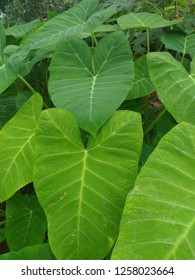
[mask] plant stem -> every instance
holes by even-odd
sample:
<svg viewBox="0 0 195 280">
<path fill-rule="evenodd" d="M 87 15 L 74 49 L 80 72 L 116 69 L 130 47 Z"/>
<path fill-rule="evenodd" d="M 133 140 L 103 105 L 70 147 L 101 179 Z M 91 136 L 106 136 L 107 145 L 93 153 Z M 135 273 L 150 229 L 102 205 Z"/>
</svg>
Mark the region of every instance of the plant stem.
<svg viewBox="0 0 195 280">
<path fill-rule="evenodd" d="M 36 94 L 37 93 L 34 89 L 26 80 L 27 79 L 25 79 L 19 74 L 18 73 L 18 78 L 24 83 L 33 94 Z M 43 106 L 46 108 L 48 108 L 47 104 L 43 101 Z"/>
<path fill-rule="evenodd" d="M 18 78 L 26 85 L 33 94 L 37 93 L 36 92 L 30 84 L 19 74 L 18 73 Z"/>
<path fill-rule="evenodd" d="M 185 53 L 182 54 L 181 64 L 183 65 L 184 63 Z"/>
<path fill-rule="evenodd" d="M 92 47 L 95 48 L 93 47 L 97 46 L 98 43 L 96 38 L 94 34 L 95 33 L 91 33 L 92 39 Z"/>
<path fill-rule="evenodd" d="M 167 110 L 164 108 L 159 114 L 156 118 L 147 128 L 144 133 L 144 136 L 146 136 L 154 127 L 156 123 L 160 120 Z"/>
</svg>

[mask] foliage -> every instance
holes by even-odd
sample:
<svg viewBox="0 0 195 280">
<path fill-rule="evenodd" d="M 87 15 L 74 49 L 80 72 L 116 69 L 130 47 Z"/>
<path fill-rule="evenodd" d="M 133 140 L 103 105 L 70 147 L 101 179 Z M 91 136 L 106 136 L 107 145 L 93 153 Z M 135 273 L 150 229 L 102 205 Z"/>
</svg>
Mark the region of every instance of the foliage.
<svg viewBox="0 0 195 280">
<path fill-rule="evenodd" d="M 173 1 L 168 1 L 166 6 L 160 1 L 154 0 L 146 11 L 146 1 L 98 1 L 82 0 L 73 7 L 42 22 L 39 19 L 6 28 L 0 24 L 0 160 L 0 246 L 6 242 L 8 246 L 8 253 L 0 255 L 0 259 L 177 259 L 195 259 L 194 214 L 195 122 L 194 81 L 195 77 L 194 30 L 188 30 L 185 23 L 185 14 L 193 13 L 191 5 L 186 5 L 185 1 L 178 1 L 178 6 L 172 7 Z M 34 1 L 31 5 L 41 3 Z"/>
</svg>

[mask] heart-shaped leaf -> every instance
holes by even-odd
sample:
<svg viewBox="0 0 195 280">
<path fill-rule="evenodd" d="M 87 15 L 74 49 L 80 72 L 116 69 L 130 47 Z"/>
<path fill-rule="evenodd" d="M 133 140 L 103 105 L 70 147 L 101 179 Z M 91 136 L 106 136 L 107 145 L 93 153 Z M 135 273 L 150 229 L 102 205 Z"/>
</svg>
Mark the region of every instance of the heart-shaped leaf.
<svg viewBox="0 0 195 280">
<path fill-rule="evenodd" d="M 117 111 L 99 132 L 94 139 L 91 135 L 86 150 L 81 140 L 79 128 L 73 115 L 67 111 L 60 109 L 54 109 L 43 110 L 39 119 L 39 124 L 36 133 L 36 145 L 33 180 L 38 199 L 47 216 L 49 242 L 52 250 L 58 259 L 101 259 L 105 257 L 116 241 L 122 211 L 127 193 L 133 186 L 136 176 L 138 163 L 142 140 L 142 132 L 140 114 L 128 111 Z"/>
<path fill-rule="evenodd" d="M 5 231 L 6 241 L 11 251 L 17 251 L 25 247 L 38 244 L 43 242 L 45 238 L 45 233 L 47 228 L 47 224 L 45 216 L 43 210 L 40 206 L 36 197 L 34 196 L 23 195 L 19 193 L 17 193 L 9 199 L 6 203 L 6 222 Z"/>
<path fill-rule="evenodd" d="M 149 29 L 160 28 L 168 26 L 174 25 L 180 22 L 179 20 L 175 20 L 169 21 L 158 15 L 146 12 L 142 12 L 138 13 L 130 13 L 122 16 L 117 19 L 117 21 L 119 25 L 122 29 L 135 29 L 133 28 L 146 30 Z"/>
<path fill-rule="evenodd" d="M 70 37 L 58 45 L 52 59 L 50 70 L 49 90 L 52 100 L 56 107 L 61 107 L 68 110 L 74 114 L 80 127 L 94 135 L 106 121 L 115 111 L 124 100 L 130 90 L 132 81 L 134 76 L 132 56 L 128 41 L 123 32 L 119 31 L 110 34 L 102 39 L 95 50 L 94 55 L 92 55 L 91 50 L 87 44 L 81 39 L 74 37 Z"/>
<path fill-rule="evenodd" d="M 33 33 L 22 43 L 23 47 L 32 49 L 36 49 L 49 46 L 55 44 L 67 36 L 78 36 L 83 38 L 87 36 L 97 27 L 106 21 L 111 16 L 116 13 L 116 10 L 112 7 L 105 9 L 98 9 L 99 0 L 84 0 L 67 11 L 63 13 L 58 15 L 52 19 L 47 22 L 37 30 Z"/>
<path fill-rule="evenodd" d="M 166 260 L 171 259 L 187 259 L 185 260 L 195 259 L 195 172 L 195 126 L 189 123 L 184 122 L 174 127 L 167 135 L 162 138 L 154 152 L 151 155 L 142 169 L 137 178 L 134 189 L 128 196 L 122 218 L 119 237 L 113 252 L 112 259 L 162 259 Z"/>
<path fill-rule="evenodd" d="M 148 64 L 150 77 L 156 89 L 159 98 L 163 104 L 176 120 L 178 122 L 187 121 L 195 124 L 195 80 L 193 76 L 188 74 L 184 67 L 168 53 L 154 52 L 156 53 L 148 53 Z"/>
<path fill-rule="evenodd" d="M 0 162 L 0 202 L 7 200 L 9 198 L 19 189 L 30 182 L 31 182 L 32 178 L 32 164 L 33 158 L 34 142 L 33 142 L 36 124 L 37 119 L 41 111 L 42 107 L 42 99 L 39 94 L 35 94 L 27 101 L 15 115 L 13 118 L 6 123 L 0 132 L 0 149 L 1 153 Z"/>
</svg>

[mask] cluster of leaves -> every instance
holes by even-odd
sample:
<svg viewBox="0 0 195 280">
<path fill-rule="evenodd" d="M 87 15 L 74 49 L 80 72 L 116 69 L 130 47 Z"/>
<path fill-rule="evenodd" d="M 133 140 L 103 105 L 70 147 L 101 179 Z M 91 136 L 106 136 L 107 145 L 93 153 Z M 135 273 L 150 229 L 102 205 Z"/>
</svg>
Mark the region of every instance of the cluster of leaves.
<svg viewBox="0 0 195 280">
<path fill-rule="evenodd" d="M 195 214 L 194 196 L 195 192 L 195 114 L 195 32 L 183 29 L 179 19 L 168 20 L 157 14 L 144 12 L 132 12 L 125 15 L 118 5 L 99 5 L 99 1 L 83 0 L 71 9 L 42 23 L 38 20 L 4 29 L 0 24 L 0 153 L 0 246 L 8 246 L 9 252 L 1 255 L 0 259 L 181 259 L 195 259 Z M 143 51 L 135 50 L 135 40 L 143 35 Z M 159 34 L 160 50 L 156 50 L 154 31 Z"/>
</svg>

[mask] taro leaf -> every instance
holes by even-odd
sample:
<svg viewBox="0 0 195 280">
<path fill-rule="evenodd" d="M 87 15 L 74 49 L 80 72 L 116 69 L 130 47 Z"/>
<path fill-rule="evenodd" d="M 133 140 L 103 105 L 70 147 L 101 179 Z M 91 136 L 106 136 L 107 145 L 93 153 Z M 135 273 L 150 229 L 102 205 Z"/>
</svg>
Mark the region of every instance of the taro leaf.
<svg viewBox="0 0 195 280">
<path fill-rule="evenodd" d="M 160 28 L 168 26 L 174 25 L 181 22 L 180 20 L 174 20 L 170 21 L 165 19 L 158 15 L 146 12 L 142 12 L 138 13 L 130 13 L 122 16 L 117 19 L 117 21 L 119 25 L 122 29 L 141 29 L 145 30 L 149 29 Z"/>
<path fill-rule="evenodd" d="M 30 182 L 31 182 L 32 178 L 32 165 L 34 145 L 34 136 L 37 119 L 41 111 L 42 107 L 42 100 L 41 96 L 37 93 L 30 98 L 21 108 L 11 120 L 7 122 L 0 132 L 0 149 L 1 153 L 0 162 L 0 202 L 7 200 L 9 198 L 19 189 Z"/>
<path fill-rule="evenodd" d="M 50 248 L 48 243 L 43 243 L 45 244 L 40 244 L 23 248 L 19 251 L 15 252 L 11 252 L 0 255 L 0 260 L 55 260 L 55 258 Z"/>
<path fill-rule="evenodd" d="M 161 41 L 165 44 L 166 48 L 180 52 L 184 54 L 189 54 L 192 56 L 194 53 L 195 55 L 195 34 L 193 34 L 187 35 L 180 32 L 172 31 L 167 31 L 165 32 L 164 32 L 161 38 Z"/>
<path fill-rule="evenodd" d="M 112 259 L 140 259 L 145 260 L 154 259 L 175 260 L 179 259 L 186 260 L 195 259 L 195 163 L 195 126 L 189 123 L 183 122 L 175 127 L 167 134 L 162 138 L 157 147 L 151 155 L 142 169 L 137 178 L 134 189 L 128 196 L 126 202 L 121 222 L 119 237 L 113 252 Z"/>
<path fill-rule="evenodd" d="M 132 84 L 132 88 L 129 93 L 126 99 L 129 100 L 137 98 L 148 95 L 153 92 L 155 91 L 155 89 L 150 79 L 148 71 L 147 60 L 145 54 L 135 61 L 134 67 L 135 71 L 135 75 L 134 80 Z"/>
<path fill-rule="evenodd" d="M 85 37 L 89 33 L 90 33 L 97 27 L 103 23 L 114 14 L 116 13 L 115 9 L 112 7 L 105 9 L 97 10 L 98 5 L 99 1 L 97 0 L 83 0 L 72 8 L 65 12 L 55 17 L 47 22 L 31 35 L 23 42 L 23 46 L 28 48 L 35 49 L 49 46 L 55 44 L 67 36 L 74 36 Z"/>
<path fill-rule="evenodd" d="M 178 122 L 187 121 L 195 124 L 195 79 L 190 75 L 188 73 L 182 65 L 171 56 L 171 54 L 164 52 L 165 53 L 156 52 L 154 53 L 148 53 L 148 66 L 151 79 L 156 89 L 159 98 L 163 104 L 176 120 Z"/>
<path fill-rule="evenodd" d="M 38 62 L 45 59 L 46 58 L 51 58 L 53 53 L 54 48 L 52 47 L 48 47 L 46 48 L 42 48 L 38 50 L 32 50 L 23 62 L 20 68 L 19 73 L 21 76 L 25 76 L 31 72 L 33 66 Z"/>
<path fill-rule="evenodd" d="M 26 57 L 29 51 L 27 50 L 21 50 L 17 52 L 12 54 L 6 61 L 3 65 L 0 66 L 0 93 L 1 93 L 7 89 L 16 79 L 18 75 L 19 70 L 22 63 Z"/>
<path fill-rule="evenodd" d="M 38 244 L 43 242 L 45 238 L 45 233 L 47 229 L 47 224 L 46 220 L 45 215 L 42 208 L 41 208 L 36 196 L 23 195 L 17 192 L 16 194 L 6 201 L 6 217 L 5 234 L 7 243 L 11 251 L 17 251 L 25 247 Z"/>
<path fill-rule="evenodd" d="M 8 121 L 13 117 L 18 110 L 28 99 L 32 94 L 30 91 L 17 91 L 17 89 L 15 88 L 11 89 L 10 87 L 9 89 L 0 95 L 0 128 Z"/>
<path fill-rule="evenodd" d="M 89 46 L 82 39 L 74 37 L 70 37 L 58 45 L 52 59 L 50 70 L 49 91 L 53 102 L 56 107 L 61 107 L 69 111 L 74 114 L 80 127 L 94 135 L 98 130 L 116 110 L 126 97 L 131 87 L 131 83 L 134 76 L 132 57 L 128 41 L 123 32 L 119 31 L 110 34 L 102 39 L 96 48 L 93 57 Z"/>
<path fill-rule="evenodd" d="M 41 20 L 38 19 L 34 20 L 30 22 L 22 24 L 11 26 L 13 27 L 8 28 L 5 30 L 6 34 L 6 36 L 12 36 L 16 38 L 16 39 L 20 39 L 24 37 L 27 33 L 31 32 L 37 25 L 40 21 Z"/>
<path fill-rule="evenodd" d="M 117 111 L 101 129 L 95 138 L 89 136 L 89 140 L 86 150 L 80 138 L 80 132 L 74 116 L 69 112 L 62 109 L 54 108 L 42 111 L 39 120 L 39 124 L 36 131 L 36 144 L 33 180 L 38 199 L 47 216 L 49 242 L 53 252 L 58 259 L 101 259 L 105 257 L 116 241 L 122 211 L 127 193 L 133 186 L 136 175 L 142 139 L 141 119 L 138 113 L 127 111 Z"/>
</svg>

